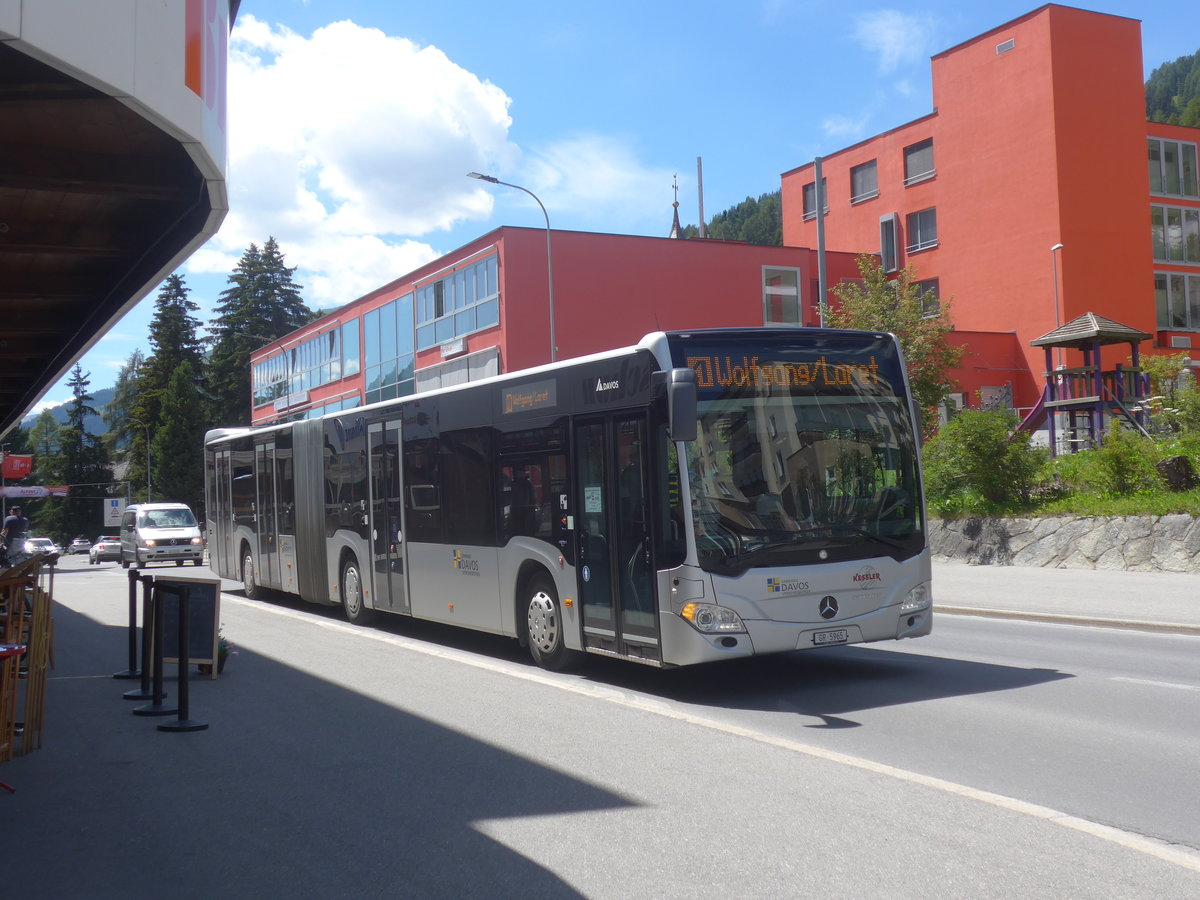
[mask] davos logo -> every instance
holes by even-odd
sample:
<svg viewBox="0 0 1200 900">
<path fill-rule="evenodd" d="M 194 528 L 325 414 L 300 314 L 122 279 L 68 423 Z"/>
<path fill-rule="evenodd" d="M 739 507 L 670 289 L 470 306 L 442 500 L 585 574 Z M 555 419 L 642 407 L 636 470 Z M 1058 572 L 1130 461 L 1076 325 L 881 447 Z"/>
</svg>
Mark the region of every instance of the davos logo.
<svg viewBox="0 0 1200 900">
<path fill-rule="evenodd" d="M 871 566 L 866 566 L 857 572 L 853 577 L 853 581 L 860 586 L 865 586 L 872 583 L 879 583 L 883 580 L 881 574 Z"/>
<path fill-rule="evenodd" d="M 800 593 L 806 593 L 809 589 L 809 585 L 807 581 L 792 580 L 788 580 L 770 576 L 767 580 L 767 591 L 769 595 L 780 595 Z"/>
<path fill-rule="evenodd" d="M 585 404 L 604 403 L 631 398 L 649 389 L 651 372 L 649 368 L 627 359 L 622 362 L 619 370 L 602 373 L 598 376 L 590 375 L 583 381 L 583 396 Z"/>
<path fill-rule="evenodd" d="M 358 417 L 347 427 L 340 418 L 334 420 L 334 426 L 339 441 L 340 449 L 344 450 L 349 442 L 362 438 L 365 433 L 365 421 L 362 417 Z"/>
<path fill-rule="evenodd" d="M 480 566 L 478 560 L 465 553 L 460 550 L 455 549 L 453 552 L 452 569 L 468 575 L 475 576 L 480 576 Z"/>
</svg>

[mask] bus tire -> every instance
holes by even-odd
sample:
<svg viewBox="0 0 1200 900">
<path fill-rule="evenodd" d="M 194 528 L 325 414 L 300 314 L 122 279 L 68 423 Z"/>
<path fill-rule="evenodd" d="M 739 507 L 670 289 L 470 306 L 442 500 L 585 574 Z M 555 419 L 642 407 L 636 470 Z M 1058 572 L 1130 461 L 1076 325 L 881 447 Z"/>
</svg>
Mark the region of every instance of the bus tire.
<svg viewBox="0 0 1200 900">
<path fill-rule="evenodd" d="M 550 578 L 542 573 L 527 581 L 524 593 L 525 620 L 528 645 L 533 659 L 538 666 L 553 671 L 565 671 L 578 663 L 579 654 L 568 649 L 565 644 L 565 624 L 556 590 Z"/>
<path fill-rule="evenodd" d="M 243 583 L 245 595 L 248 599 L 255 600 L 260 599 L 261 590 L 256 580 L 253 555 L 249 552 L 248 548 L 243 548 L 243 558 L 241 570 L 241 579 Z"/>
<path fill-rule="evenodd" d="M 360 568 L 357 560 L 353 555 L 348 555 L 343 563 L 340 581 L 340 594 L 343 608 L 347 621 L 356 625 L 365 625 L 369 621 L 370 611 L 366 608 L 363 594 L 362 577 Z"/>
</svg>

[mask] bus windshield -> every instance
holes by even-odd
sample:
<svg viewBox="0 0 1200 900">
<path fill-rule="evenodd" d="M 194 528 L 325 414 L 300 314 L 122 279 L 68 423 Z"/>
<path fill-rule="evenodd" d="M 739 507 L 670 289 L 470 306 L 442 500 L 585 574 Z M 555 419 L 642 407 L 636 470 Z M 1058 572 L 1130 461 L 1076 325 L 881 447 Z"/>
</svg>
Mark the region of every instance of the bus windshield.
<svg viewBox="0 0 1200 900">
<path fill-rule="evenodd" d="M 924 546 L 917 443 L 895 340 L 886 335 L 809 330 L 803 335 L 758 336 L 753 346 L 694 333 L 672 348 L 677 364 L 693 368 L 698 383 L 698 440 L 688 443 L 686 461 L 698 562 L 713 573 L 738 574 L 752 567 L 811 564 L 886 556 L 899 560 L 915 556 Z"/>
</svg>

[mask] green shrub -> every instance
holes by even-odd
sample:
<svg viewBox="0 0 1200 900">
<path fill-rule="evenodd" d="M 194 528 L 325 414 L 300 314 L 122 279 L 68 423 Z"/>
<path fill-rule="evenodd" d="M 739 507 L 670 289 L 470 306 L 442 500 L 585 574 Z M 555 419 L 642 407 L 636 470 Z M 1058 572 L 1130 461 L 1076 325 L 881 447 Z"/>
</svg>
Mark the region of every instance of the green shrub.
<svg viewBox="0 0 1200 900">
<path fill-rule="evenodd" d="M 971 511 L 980 503 L 992 507 L 1028 504 L 1047 451 L 1031 448 L 1029 432 L 1014 432 L 1019 419 L 1011 409 L 990 410 L 965 410 L 947 423 L 926 445 L 923 455 L 926 490 L 931 503 L 946 513 Z"/>
<path fill-rule="evenodd" d="M 1101 492 L 1110 496 L 1121 496 L 1158 489 L 1164 487 L 1162 479 L 1155 468 L 1155 463 L 1163 458 L 1162 445 L 1154 440 L 1122 426 L 1119 422 L 1114 420 L 1105 436 L 1102 446 L 1088 452 L 1095 460 L 1094 478 Z"/>
</svg>

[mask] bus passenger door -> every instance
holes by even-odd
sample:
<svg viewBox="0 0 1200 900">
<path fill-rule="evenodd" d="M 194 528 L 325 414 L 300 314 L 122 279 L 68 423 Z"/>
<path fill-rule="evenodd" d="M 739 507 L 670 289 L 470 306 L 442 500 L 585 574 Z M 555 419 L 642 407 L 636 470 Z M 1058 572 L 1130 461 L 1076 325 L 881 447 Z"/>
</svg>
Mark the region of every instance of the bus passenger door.
<svg viewBox="0 0 1200 900">
<path fill-rule="evenodd" d="M 578 422 L 575 427 L 577 568 L 584 621 L 584 645 L 635 659 L 661 660 L 650 526 L 648 475 L 649 463 L 648 430 L 645 413 L 618 413 L 602 419 Z"/>
<path fill-rule="evenodd" d="M 411 612 L 407 595 L 401 522 L 402 500 L 400 469 L 400 421 L 369 425 L 371 519 L 370 524 L 374 607 L 397 612 Z"/>
<path fill-rule="evenodd" d="M 270 442 L 256 446 L 255 468 L 257 493 L 256 504 L 255 529 L 258 540 L 258 556 L 259 583 L 268 587 L 280 587 L 280 577 L 277 535 L 275 472 L 275 443 Z"/>
<path fill-rule="evenodd" d="M 207 517 L 215 533 L 206 534 L 210 557 L 210 567 L 216 572 L 227 577 L 240 573 L 236 551 L 233 546 L 234 528 L 234 515 L 231 491 L 232 472 L 230 451 L 222 450 L 215 453 L 215 475 L 213 488 L 215 507 Z"/>
</svg>

